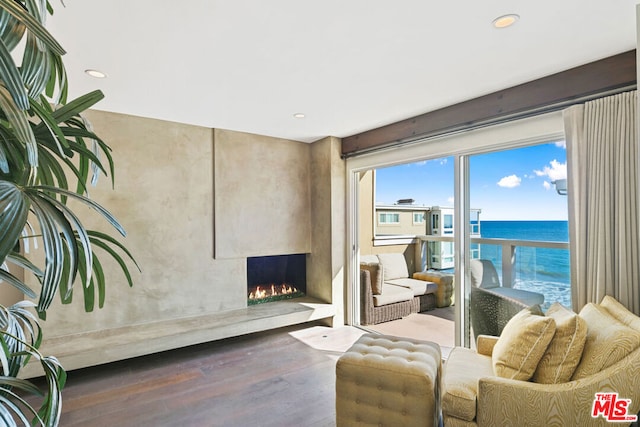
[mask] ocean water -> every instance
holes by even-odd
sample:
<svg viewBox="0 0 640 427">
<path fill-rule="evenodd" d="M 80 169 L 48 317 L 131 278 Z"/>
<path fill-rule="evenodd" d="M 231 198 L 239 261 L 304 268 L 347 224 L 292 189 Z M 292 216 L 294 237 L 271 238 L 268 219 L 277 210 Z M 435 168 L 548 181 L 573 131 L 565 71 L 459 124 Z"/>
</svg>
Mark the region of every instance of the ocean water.
<svg viewBox="0 0 640 427">
<path fill-rule="evenodd" d="M 516 247 L 516 274 L 514 287 L 541 293 L 545 295 L 545 303 L 543 308 L 548 308 L 553 302 L 558 301 L 567 307 L 571 307 L 570 282 L 570 269 L 569 250 L 544 248 Z M 481 221 L 481 238 L 499 238 L 521 240 L 568 242 L 568 221 Z M 489 245 L 481 244 L 480 249 L 480 257 L 484 259 L 490 259 L 494 264 L 500 276 L 502 271 L 502 247 L 498 245 Z"/>
</svg>

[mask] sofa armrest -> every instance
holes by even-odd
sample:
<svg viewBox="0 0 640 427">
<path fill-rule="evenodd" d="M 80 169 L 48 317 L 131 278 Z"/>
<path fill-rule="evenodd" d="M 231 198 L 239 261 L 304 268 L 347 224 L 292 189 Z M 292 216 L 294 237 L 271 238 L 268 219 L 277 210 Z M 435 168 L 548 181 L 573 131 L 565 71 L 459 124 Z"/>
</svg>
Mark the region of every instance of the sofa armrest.
<svg viewBox="0 0 640 427">
<path fill-rule="evenodd" d="M 477 422 L 478 426 L 495 426 L 518 425 L 526 426 L 567 425 L 586 426 L 607 424 L 603 418 L 594 419 L 591 415 L 595 394 L 601 392 L 617 392 L 620 399 L 631 399 L 627 414 L 636 414 L 640 409 L 640 349 L 636 349 L 633 353 L 621 361 L 591 376 L 578 380 L 557 384 L 541 384 L 498 377 L 483 377 L 478 381 Z"/>
<path fill-rule="evenodd" d="M 360 301 L 360 309 L 361 323 L 366 325 L 372 322 L 373 302 L 373 296 L 371 286 L 371 274 L 369 270 L 364 269 L 360 269 L 360 284 L 361 288 Z"/>
<path fill-rule="evenodd" d="M 486 335 L 499 336 L 505 326 L 512 317 L 520 311 L 528 306 L 519 301 L 497 294 L 488 289 L 471 287 L 470 292 L 470 310 L 472 327 L 476 337 L 480 335 Z"/>
<path fill-rule="evenodd" d="M 479 335 L 477 338 L 476 348 L 477 346 L 477 353 L 488 356 L 492 356 L 493 349 L 498 340 L 498 337 L 487 335 Z"/>
</svg>

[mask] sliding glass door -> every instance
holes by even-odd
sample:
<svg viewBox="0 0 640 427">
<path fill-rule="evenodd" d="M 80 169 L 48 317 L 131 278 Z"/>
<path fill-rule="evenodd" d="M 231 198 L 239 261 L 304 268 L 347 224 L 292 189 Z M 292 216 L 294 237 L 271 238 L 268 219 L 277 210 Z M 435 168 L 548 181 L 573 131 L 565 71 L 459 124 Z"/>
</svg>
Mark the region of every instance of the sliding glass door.
<svg viewBox="0 0 640 427">
<path fill-rule="evenodd" d="M 441 275 L 452 276 L 455 265 L 454 238 L 454 163 L 451 157 L 430 159 L 362 171 L 359 175 L 359 246 L 360 258 L 368 263 L 375 262 L 378 255 L 401 254 L 407 270 L 403 274 L 406 279 L 414 279 L 414 274 L 426 271 L 436 271 Z M 449 297 L 435 301 L 435 295 L 428 295 L 426 285 L 421 295 L 419 290 L 408 298 L 419 298 L 408 314 L 402 312 L 401 306 L 405 302 L 397 302 L 384 294 L 400 291 L 406 285 L 401 281 L 383 281 L 380 290 L 368 292 L 368 284 L 361 285 L 360 302 L 360 324 L 373 331 L 416 339 L 436 342 L 443 348 L 452 348 L 455 343 L 454 308 Z M 394 316 L 378 314 L 395 310 Z M 443 287 L 451 284 L 438 284 Z"/>
<path fill-rule="evenodd" d="M 551 280 L 562 273 L 559 265 L 565 265 L 566 241 L 561 234 L 553 232 L 553 238 L 539 235 L 536 239 L 526 236 L 527 226 L 541 233 L 566 223 L 566 198 L 556 192 L 556 185 L 560 178 L 554 174 L 565 159 L 559 156 L 535 156 L 533 145 L 553 146 L 562 152 L 562 147 L 554 145 L 564 137 L 561 113 L 551 113 L 540 116 L 454 135 L 449 135 L 347 159 L 348 186 L 347 191 L 348 209 L 347 228 L 348 234 L 347 287 L 348 297 L 347 318 L 350 324 L 360 324 L 359 260 L 361 254 L 370 254 L 378 250 L 375 240 L 406 244 L 400 235 L 386 238 L 381 230 L 404 230 L 401 223 L 427 230 L 423 238 L 416 239 L 414 234 L 410 241 L 425 241 L 414 260 L 414 269 L 431 269 L 454 274 L 455 344 L 472 346 L 476 332 L 473 326 L 472 302 L 479 302 L 471 295 L 488 289 L 487 284 L 477 280 L 478 260 L 488 260 L 495 269 L 496 282 L 502 289 L 493 290 L 505 293 L 521 291 L 544 295 L 544 305 L 571 294 L 560 283 L 565 279 Z M 361 180 L 372 179 L 371 171 L 417 163 L 446 159 L 450 166 L 453 162 L 453 191 L 444 203 L 441 199 L 422 202 L 430 207 L 429 212 L 412 212 L 410 216 L 400 216 L 402 204 L 417 202 L 409 185 L 418 184 L 435 195 L 437 189 L 444 185 L 441 180 L 423 178 L 405 185 L 406 190 L 384 200 L 390 209 L 377 211 L 374 203 L 362 203 Z M 565 216 L 550 216 L 558 203 L 565 203 Z M 522 192 L 537 186 L 541 194 Z M 517 162 L 518 158 L 532 161 L 528 166 Z M 511 227 L 513 233 L 505 234 L 504 226 Z M 373 186 L 368 197 L 375 201 Z M 477 314 L 476 321 L 483 320 Z M 410 238 L 411 232 L 403 237 Z"/>
<path fill-rule="evenodd" d="M 539 304 L 544 310 L 557 301 L 570 308 L 571 302 L 567 212 L 567 197 L 557 185 L 566 181 L 566 149 L 562 140 L 470 155 L 468 188 L 470 208 L 482 213 L 475 235 L 468 229 L 469 241 L 476 246 L 468 256 L 470 320 L 474 339 L 480 334 L 499 335 L 506 322 L 524 306 Z"/>
</svg>

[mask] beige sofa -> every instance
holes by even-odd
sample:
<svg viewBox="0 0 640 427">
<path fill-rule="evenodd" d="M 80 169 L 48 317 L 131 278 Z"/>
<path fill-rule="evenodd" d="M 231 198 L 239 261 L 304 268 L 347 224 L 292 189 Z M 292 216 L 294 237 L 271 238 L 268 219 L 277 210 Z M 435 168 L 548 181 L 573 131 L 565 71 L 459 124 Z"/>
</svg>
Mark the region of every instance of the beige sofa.
<svg viewBox="0 0 640 427">
<path fill-rule="evenodd" d="M 435 308 L 437 286 L 434 282 L 410 278 L 406 261 L 403 254 L 399 253 L 390 254 L 366 255 L 360 257 L 361 307 L 361 324 L 368 325 L 399 319 L 412 313 L 426 311 Z"/>
<path fill-rule="evenodd" d="M 605 419 L 606 403 L 602 403 L 595 419 L 592 415 L 596 393 L 616 392 L 618 400 L 629 399 L 622 404 L 628 417 L 633 417 L 640 409 L 640 319 L 614 299 L 606 296 L 600 304 L 587 304 L 578 315 L 556 303 L 542 316 L 532 308 L 524 309 L 509 321 L 500 337 L 479 336 L 476 350 L 458 347 L 454 348 L 444 366 L 442 389 L 442 412 L 445 427 L 466 426 L 597 426 L 612 425 Z M 629 421 L 614 425 L 630 425 Z"/>
</svg>

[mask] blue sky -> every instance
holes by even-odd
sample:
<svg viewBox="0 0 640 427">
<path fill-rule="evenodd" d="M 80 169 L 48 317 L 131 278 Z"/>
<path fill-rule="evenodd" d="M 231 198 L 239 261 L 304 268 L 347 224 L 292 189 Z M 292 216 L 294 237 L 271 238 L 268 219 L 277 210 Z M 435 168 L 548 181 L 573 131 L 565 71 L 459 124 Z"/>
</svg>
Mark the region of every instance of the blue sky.
<svg viewBox="0 0 640 427">
<path fill-rule="evenodd" d="M 567 220 L 567 197 L 558 195 L 550 181 L 557 179 L 566 178 L 566 149 L 563 142 L 558 142 L 473 156 L 470 160 L 471 207 L 482 209 L 480 220 Z M 453 188 L 454 166 L 453 158 L 445 158 L 379 169 L 376 174 L 376 203 L 392 204 L 399 199 L 412 198 L 416 200 L 416 204 L 431 206 L 453 206 Z"/>
</svg>

